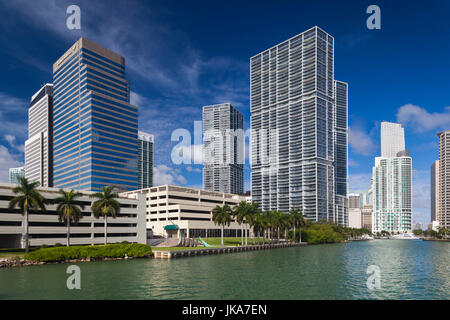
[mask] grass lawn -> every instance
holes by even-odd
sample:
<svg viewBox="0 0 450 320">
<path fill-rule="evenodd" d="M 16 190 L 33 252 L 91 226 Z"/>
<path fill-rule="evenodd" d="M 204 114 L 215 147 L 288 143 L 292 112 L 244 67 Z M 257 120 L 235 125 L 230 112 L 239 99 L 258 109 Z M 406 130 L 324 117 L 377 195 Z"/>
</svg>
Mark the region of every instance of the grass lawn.
<svg viewBox="0 0 450 320">
<path fill-rule="evenodd" d="M 188 250 L 192 250 L 205 249 L 205 247 L 201 246 L 197 246 L 199 247 L 152 247 L 152 251 L 175 251 Z"/>
<path fill-rule="evenodd" d="M 21 258 L 26 254 L 22 251 L 18 251 L 20 252 L 0 252 L 0 258 L 15 257 L 17 256 Z"/>
</svg>

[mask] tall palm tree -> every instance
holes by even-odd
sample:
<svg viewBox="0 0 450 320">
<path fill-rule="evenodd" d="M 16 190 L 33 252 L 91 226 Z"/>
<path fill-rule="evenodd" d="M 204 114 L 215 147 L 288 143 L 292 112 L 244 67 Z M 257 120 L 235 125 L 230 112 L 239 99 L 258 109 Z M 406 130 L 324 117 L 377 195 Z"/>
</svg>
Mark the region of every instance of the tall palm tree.
<svg viewBox="0 0 450 320">
<path fill-rule="evenodd" d="M 254 233 L 257 235 L 257 240 L 258 246 L 260 243 L 260 239 L 261 231 L 265 230 L 264 229 L 264 220 L 263 222 L 264 217 L 262 216 L 260 211 L 256 213 L 255 214 L 252 219 L 252 225 Z"/>
<path fill-rule="evenodd" d="M 65 222 L 67 226 L 67 246 L 70 246 L 70 229 L 71 223 L 77 224 L 83 216 L 81 210 L 84 209 L 84 205 L 77 203 L 76 199 L 82 196 L 83 194 L 79 192 L 75 192 L 73 189 L 68 192 L 61 189 L 59 190 L 60 196 L 51 201 L 57 204 L 56 210 L 59 216 L 59 222 Z"/>
<path fill-rule="evenodd" d="M 272 243 L 272 235 L 273 217 L 273 212 L 271 211 L 267 211 L 264 213 L 264 217 L 267 233 L 267 237 L 268 243 Z"/>
<path fill-rule="evenodd" d="M 293 219 L 294 233 L 294 243 L 295 241 L 295 236 L 296 226 L 300 227 L 299 228 L 299 241 L 301 244 L 301 227 L 305 225 L 305 219 L 303 213 L 296 209 L 292 209 L 291 208 L 290 213 Z"/>
<path fill-rule="evenodd" d="M 213 223 L 221 225 L 221 243 L 222 247 L 224 246 L 223 235 L 224 231 L 224 227 L 226 224 L 229 226 L 232 219 L 231 217 L 232 211 L 229 205 L 225 204 L 224 206 L 218 206 L 218 205 L 212 210 L 213 218 Z"/>
<path fill-rule="evenodd" d="M 105 186 L 102 188 L 102 192 L 98 192 L 90 195 L 91 199 L 92 198 L 98 199 L 92 203 L 92 213 L 94 214 L 95 218 L 99 218 L 100 216 L 104 216 L 104 240 L 105 246 L 107 243 L 107 216 L 109 215 L 114 219 L 120 212 L 120 202 L 115 198 L 118 198 L 118 194 L 114 191 L 114 187 L 110 186 Z"/>
<path fill-rule="evenodd" d="M 283 217 L 283 223 L 285 230 L 285 241 L 288 242 L 288 233 L 290 228 L 292 227 L 293 223 L 293 219 L 291 215 L 289 214 L 284 214 Z"/>
<path fill-rule="evenodd" d="M 248 209 L 248 203 L 245 201 L 240 201 L 238 205 L 234 207 L 232 211 L 232 215 L 236 220 L 236 221 L 241 227 L 241 244 L 243 247 L 244 243 L 244 228 L 243 223 L 244 225 L 244 220 L 246 217 L 246 213 Z"/>
<path fill-rule="evenodd" d="M 19 180 L 19 185 L 13 188 L 12 191 L 16 196 L 10 200 L 8 207 L 12 211 L 17 205 L 21 212 L 24 217 L 24 232 L 23 237 L 25 241 L 25 252 L 28 253 L 29 249 L 29 240 L 28 242 L 29 234 L 29 210 L 38 210 L 40 209 L 44 211 L 46 210 L 45 205 L 47 201 L 39 192 L 37 189 L 39 182 L 28 182 L 27 178 L 22 177 Z"/>
<path fill-rule="evenodd" d="M 246 238 L 246 245 L 248 244 L 247 239 L 247 229 L 249 233 L 249 231 L 252 227 L 253 229 L 254 224 L 256 221 L 256 217 L 261 213 L 261 209 L 259 207 L 259 203 L 257 203 L 253 201 L 251 201 L 249 205 L 249 210 L 248 210 L 246 215 L 245 222 L 247 223 Z"/>
<path fill-rule="evenodd" d="M 282 211 L 280 211 L 276 210 L 278 211 L 273 211 L 273 216 L 274 226 L 276 227 L 277 233 L 277 241 L 279 244 L 280 240 L 280 229 L 282 229 L 284 224 L 283 218 L 284 214 Z"/>
</svg>

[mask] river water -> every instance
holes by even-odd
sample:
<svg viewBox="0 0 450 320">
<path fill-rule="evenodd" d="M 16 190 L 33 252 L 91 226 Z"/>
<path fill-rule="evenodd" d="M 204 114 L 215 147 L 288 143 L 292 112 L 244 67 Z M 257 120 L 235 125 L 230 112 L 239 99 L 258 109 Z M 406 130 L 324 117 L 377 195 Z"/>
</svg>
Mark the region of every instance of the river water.
<svg viewBox="0 0 450 320">
<path fill-rule="evenodd" d="M 66 282 L 69 275 L 65 271 L 70 264 L 58 264 L 5 269 L 0 269 L 0 299 L 272 299 L 450 299 L 450 242 L 441 242 L 414 240 L 374 240 L 347 243 L 288 248 L 166 260 L 146 259 L 78 263 L 81 270 L 81 290 L 68 290 Z M 380 289 L 368 289 L 367 280 L 372 274 L 365 273 L 370 265 L 376 265 L 380 271 Z"/>
</svg>

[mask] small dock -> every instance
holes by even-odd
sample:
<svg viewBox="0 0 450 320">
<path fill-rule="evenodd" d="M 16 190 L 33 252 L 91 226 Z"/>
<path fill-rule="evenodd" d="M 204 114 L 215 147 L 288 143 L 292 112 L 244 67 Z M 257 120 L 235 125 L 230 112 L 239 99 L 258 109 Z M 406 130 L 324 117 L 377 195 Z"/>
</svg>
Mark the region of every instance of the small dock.
<svg viewBox="0 0 450 320">
<path fill-rule="evenodd" d="M 222 247 L 185 250 L 163 251 L 153 250 L 153 257 L 157 259 L 170 259 L 175 258 L 195 256 L 206 255 L 221 254 L 239 252 L 249 251 L 266 250 L 272 249 L 293 247 L 300 246 L 304 246 L 308 243 L 279 243 L 277 244 L 256 245 L 244 246 Z"/>
</svg>

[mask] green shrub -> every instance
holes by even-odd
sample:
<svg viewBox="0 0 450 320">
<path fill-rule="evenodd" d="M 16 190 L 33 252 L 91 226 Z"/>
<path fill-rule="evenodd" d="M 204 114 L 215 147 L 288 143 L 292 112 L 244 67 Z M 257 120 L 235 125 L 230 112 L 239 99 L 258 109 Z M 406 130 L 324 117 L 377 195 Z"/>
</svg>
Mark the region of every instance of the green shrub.
<svg viewBox="0 0 450 320">
<path fill-rule="evenodd" d="M 44 248 L 31 252 L 25 256 L 25 259 L 29 260 L 45 262 L 55 262 L 73 259 L 89 258 L 93 259 L 114 258 L 121 258 L 126 256 L 131 257 L 142 257 L 152 254 L 151 247 L 145 244 L 132 243 L 130 244 L 113 244 L 89 246 L 64 246 L 60 247 Z"/>
<path fill-rule="evenodd" d="M 340 242 L 344 241 L 344 237 L 338 233 L 333 230 L 332 226 L 323 224 L 315 224 L 306 230 L 302 231 L 302 238 L 311 244 L 328 243 L 333 243 Z"/>
<path fill-rule="evenodd" d="M 56 247 L 61 247 L 64 245 L 60 243 L 57 243 L 53 246 Z"/>
</svg>

